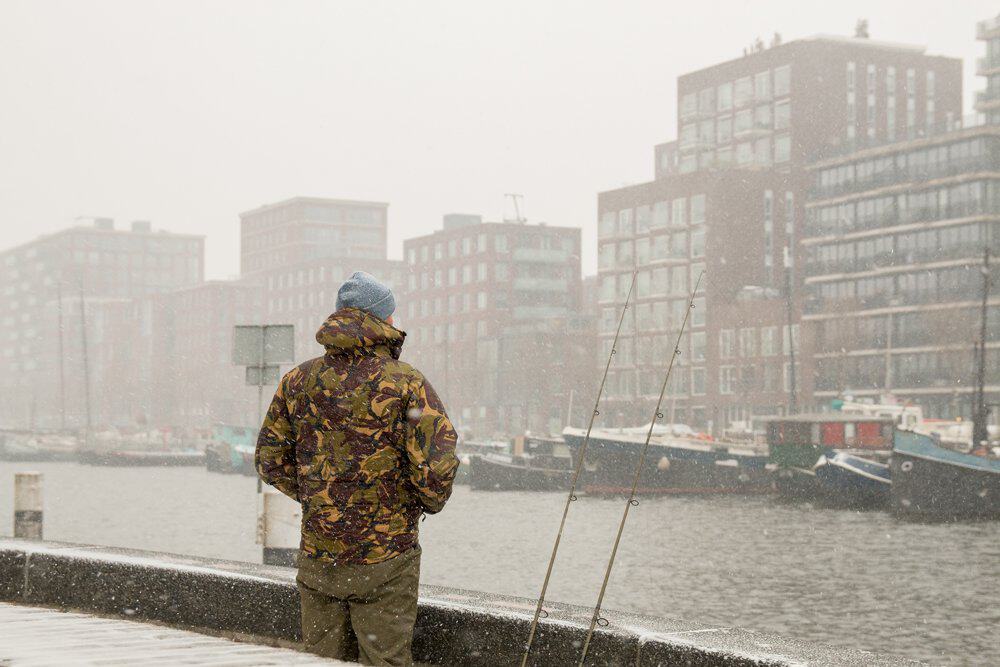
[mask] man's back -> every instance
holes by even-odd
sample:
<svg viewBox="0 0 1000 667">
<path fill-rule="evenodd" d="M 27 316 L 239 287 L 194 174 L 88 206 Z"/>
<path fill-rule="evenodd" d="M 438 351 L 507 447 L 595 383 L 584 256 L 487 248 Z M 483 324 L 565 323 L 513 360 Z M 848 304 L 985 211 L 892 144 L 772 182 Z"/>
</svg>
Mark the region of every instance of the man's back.
<svg viewBox="0 0 1000 667">
<path fill-rule="evenodd" d="M 339 564 L 375 564 L 397 556 L 416 546 L 420 514 L 440 511 L 449 496 L 458 462 L 454 454 L 456 435 L 433 388 L 417 370 L 398 359 L 405 334 L 376 317 L 356 308 L 344 308 L 331 315 L 317 333 L 316 340 L 327 349 L 324 355 L 306 362 L 284 375 L 266 418 L 257 447 L 257 466 L 262 479 L 302 503 L 302 550 L 307 556 Z"/>
</svg>

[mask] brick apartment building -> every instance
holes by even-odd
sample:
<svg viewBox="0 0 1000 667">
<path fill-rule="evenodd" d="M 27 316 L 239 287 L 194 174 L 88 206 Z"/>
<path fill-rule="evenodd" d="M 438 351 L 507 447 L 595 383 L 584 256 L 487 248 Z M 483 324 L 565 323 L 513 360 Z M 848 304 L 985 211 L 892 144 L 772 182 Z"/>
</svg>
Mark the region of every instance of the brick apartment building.
<svg viewBox="0 0 1000 667">
<path fill-rule="evenodd" d="M 96 411 L 101 392 L 106 390 L 100 379 L 102 339 L 111 333 L 104 325 L 100 312 L 110 303 L 120 303 L 200 283 L 203 279 L 203 237 L 152 230 L 149 221 L 134 221 L 128 230 L 116 229 L 111 219 L 97 218 L 92 225 L 71 227 L 0 253 L 0 271 L 3 277 L 3 292 L 0 296 L 0 338 L 3 342 L 0 358 L 0 392 L 6 397 L 0 409 L 0 423 L 10 427 L 80 428 L 86 424 L 86 389 L 90 389 L 92 414 Z M 84 383 L 83 344 L 86 337 L 89 354 L 90 383 Z"/>
<path fill-rule="evenodd" d="M 979 59 L 978 72 L 990 80 L 986 92 L 977 96 L 977 107 L 986 118 L 935 124 L 919 136 L 899 141 L 871 141 L 867 147 L 817 162 L 811 169 L 813 179 L 803 244 L 806 254 L 805 338 L 817 368 L 816 397 L 823 400 L 842 395 L 875 400 L 889 392 L 899 400 L 920 404 L 931 417 L 970 416 L 975 380 L 974 347 L 980 331 L 983 250 L 989 248 L 995 258 L 1000 252 L 1000 116 L 990 110 L 1000 107 L 991 96 L 1000 68 L 1000 20 L 980 22 L 976 34 L 988 44 L 986 58 Z M 988 310 L 991 325 L 987 331 L 987 403 L 1000 400 L 1000 297 L 994 289 Z M 992 284 L 1000 286 L 1000 263 L 993 263 Z"/>
<path fill-rule="evenodd" d="M 681 76 L 678 80 L 678 140 L 655 147 L 654 181 L 599 194 L 600 334 L 607 349 L 632 270 L 638 272 L 637 300 L 608 387 L 608 422 L 627 425 L 648 422 L 689 291 L 702 268 L 707 274 L 669 396 L 670 419 L 718 431 L 730 422 L 786 410 L 794 381 L 799 408 L 811 402 L 813 372 L 808 357 L 798 354 L 796 372 L 792 374 L 791 357 L 799 348 L 797 331 L 802 299 L 799 241 L 803 230 L 809 181 L 806 165 L 831 153 L 890 137 L 916 137 L 939 122 L 961 117 L 961 60 L 923 54 L 922 47 L 824 35 L 753 50 L 740 58 Z"/>
<path fill-rule="evenodd" d="M 565 422 L 572 389 L 584 392 L 593 384 L 593 342 L 587 314 L 581 311 L 580 229 L 513 222 L 491 223 L 471 215 L 447 215 L 441 231 L 404 241 L 405 260 L 409 271 L 404 307 L 399 314 L 409 335 L 403 357 L 425 372 L 441 395 L 454 419 L 466 435 L 514 434 L 528 430 L 545 433 L 560 430 Z"/>
<path fill-rule="evenodd" d="M 232 366 L 233 325 L 260 322 L 263 295 L 257 287 L 230 280 L 211 280 L 180 289 L 131 300 L 108 303 L 96 310 L 104 335 L 96 344 L 101 362 L 95 370 L 95 385 L 108 388 L 98 393 L 95 409 L 96 423 L 126 427 L 150 425 L 160 427 L 205 428 L 217 423 L 252 424 L 258 420 L 256 389 L 246 386 L 243 367 Z"/>
<path fill-rule="evenodd" d="M 405 266 L 403 262 L 387 259 L 387 203 L 302 197 L 296 197 L 241 213 L 241 283 L 256 286 L 262 295 L 263 309 L 255 322 L 294 324 L 296 333 L 296 360 L 302 361 L 322 353 L 314 337 L 321 323 L 335 308 L 337 291 L 343 280 L 358 270 L 366 270 L 399 292 L 405 287 Z"/>
</svg>

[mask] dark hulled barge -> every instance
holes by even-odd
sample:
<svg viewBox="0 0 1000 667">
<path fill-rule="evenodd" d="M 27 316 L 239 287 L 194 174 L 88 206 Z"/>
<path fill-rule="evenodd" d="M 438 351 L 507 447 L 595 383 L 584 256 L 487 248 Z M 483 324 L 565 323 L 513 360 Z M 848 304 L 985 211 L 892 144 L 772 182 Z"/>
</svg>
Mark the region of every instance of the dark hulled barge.
<svg viewBox="0 0 1000 667">
<path fill-rule="evenodd" d="M 668 429 L 658 429 L 653 432 L 637 492 L 643 494 L 738 494 L 765 493 L 770 491 L 769 473 L 766 469 L 767 455 L 763 449 L 748 444 L 720 443 L 696 434 L 678 435 Z M 584 469 L 581 474 L 581 488 L 587 494 L 627 494 L 632 488 L 636 465 L 646 439 L 648 427 L 593 430 L 586 451 Z M 575 464 L 586 435 L 586 430 L 568 427 L 562 432 Z"/>
</svg>

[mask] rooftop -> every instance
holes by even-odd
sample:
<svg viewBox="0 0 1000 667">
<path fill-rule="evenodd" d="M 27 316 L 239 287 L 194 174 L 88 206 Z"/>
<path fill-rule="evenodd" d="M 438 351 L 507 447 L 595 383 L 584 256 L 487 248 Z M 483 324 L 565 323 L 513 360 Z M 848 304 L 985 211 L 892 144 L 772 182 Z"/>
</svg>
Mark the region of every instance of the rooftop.
<svg viewBox="0 0 1000 667">
<path fill-rule="evenodd" d="M 290 198 L 269 204 L 265 204 L 253 209 L 240 213 L 241 218 L 246 216 L 268 211 L 275 210 L 298 204 L 308 204 L 322 206 L 374 207 L 379 207 L 386 208 L 390 205 L 386 202 L 358 200 L 300 196 Z"/>
</svg>

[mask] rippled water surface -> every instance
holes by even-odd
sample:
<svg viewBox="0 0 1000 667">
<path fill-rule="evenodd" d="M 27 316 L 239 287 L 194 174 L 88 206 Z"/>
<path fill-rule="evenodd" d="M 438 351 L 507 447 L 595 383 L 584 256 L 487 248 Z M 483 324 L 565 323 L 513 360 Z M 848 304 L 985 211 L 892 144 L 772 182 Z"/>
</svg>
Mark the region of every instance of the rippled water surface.
<svg viewBox="0 0 1000 667">
<path fill-rule="evenodd" d="M 916 524 L 900 522 L 883 513 L 857 513 L 782 504 L 773 498 L 646 498 L 631 512 L 604 607 L 769 631 L 803 639 L 908 656 L 936 663 L 1000 665 L 1000 523 L 960 524 Z M 0 533 L 11 534 L 13 472 L 34 469 L 45 473 L 45 532 L 49 539 L 129 547 L 260 562 L 260 547 L 254 543 L 255 485 L 251 478 L 211 474 L 199 469 L 128 469 L 87 467 L 69 463 L 28 464 L 0 463 Z M 530 597 L 537 595 L 565 497 L 559 493 L 477 492 L 459 486 L 445 511 L 422 522 L 423 582 Z M 572 508 L 548 598 L 588 606 L 594 604 L 624 500 L 582 498 Z"/>
</svg>

